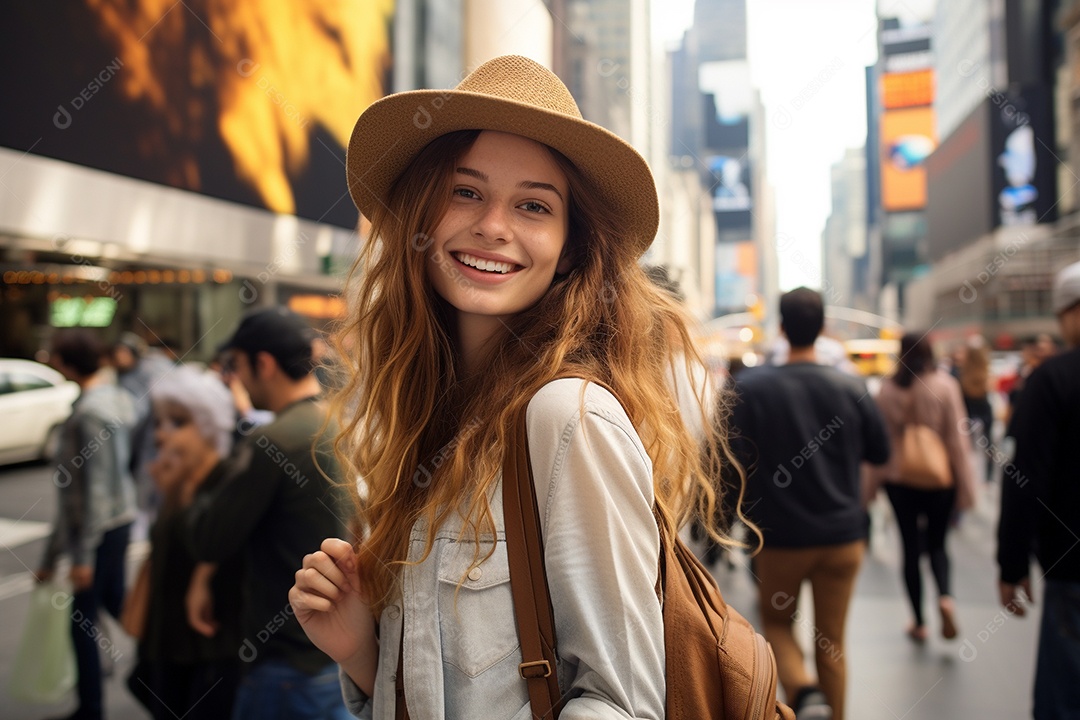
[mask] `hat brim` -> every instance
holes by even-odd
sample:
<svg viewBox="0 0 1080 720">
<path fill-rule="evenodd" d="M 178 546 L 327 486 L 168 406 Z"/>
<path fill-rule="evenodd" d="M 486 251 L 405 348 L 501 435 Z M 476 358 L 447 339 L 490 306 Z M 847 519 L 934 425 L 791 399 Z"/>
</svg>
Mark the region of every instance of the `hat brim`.
<svg viewBox="0 0 1080 720">
<path fill-rule="evenodd" d="M 622 219 L 637 256 L 645 252 L 656 235 L 659 219 L 658 200 L 652 174 L 647 162 L 632 146 L 607 129 L 585 120 L 497 96 L 466 91 L 417 90 L 387 96 L 370 105 L 356 122 L 347 153 L 347 176 L 351 196 L 359 210 L 369 219 L 377 208 L 384 205 L 390 187 L 424 146 L 441 135 L 458 130 L 491 130 L 517 134 L 554 148 L 571 160 L 589 182 Z"/>
</svg>

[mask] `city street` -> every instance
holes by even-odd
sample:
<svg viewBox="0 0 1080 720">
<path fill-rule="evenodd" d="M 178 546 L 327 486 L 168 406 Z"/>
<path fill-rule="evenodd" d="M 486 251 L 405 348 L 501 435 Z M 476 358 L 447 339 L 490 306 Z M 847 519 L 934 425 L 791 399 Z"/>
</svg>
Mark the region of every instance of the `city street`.
<svg viewBox="0 0 1080 720">
<path fill-rule="evenodd" d="M 913 645 L 903 633 L 909 619 L 899 574 L 899 551 L 894 525 L 884 525 L 874 533 L 873 545 L 862 570 L 848 627 L 848 717 L 854 720 L 948 719 L 966 717 L 1014 719 L 1028 717 L 1038 623 L 1038 611 L 1021 620 L 1006 615 L 995 600 L 996 571 L 992 558 L 997 486 L 992 486 L 977 508 L 950 537 L 960 633 L 959 639 L 947 643 L 935 635 L 923 648 Z M 62 715 L 73 707 L 72 701 L 60 706 L 28 706 L 12 702 L 7 685 L 32 586 L 29 574 L 39 561 L 55 499 L 51 471 L 43 465 L 19 465 L 0 469 L 0 667 L 0 716 L 6 720 L 28 720 Z M 106 692 L 110 719 L 121 720 L 148 718 L 123 685 L 134 661 L 134 647 L 114 622 L 108 625 L 110 654 L 116 658 Z M 716 569 L 727 600 L 755 622 L 755 592 L 739 556 L 735 570 L 729 570 L 720 563 Z M 808 648 L 815 635 L 811 617 L 800 624 Z M 932 633 L 940 630 L 935 612 L 927 615 Z"/>
</svg>

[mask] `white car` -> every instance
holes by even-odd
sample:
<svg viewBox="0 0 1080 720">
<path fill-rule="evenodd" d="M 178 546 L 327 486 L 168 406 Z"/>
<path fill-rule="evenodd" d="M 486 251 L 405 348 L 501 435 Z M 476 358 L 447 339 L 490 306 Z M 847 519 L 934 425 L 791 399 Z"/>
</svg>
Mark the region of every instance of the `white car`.
<svg viewBox="0 0 1080 720">
<path fill-rule="evenodd" d="M 0 415 L 4 420 L 4 430 L 0 435 L 0 465 L 38 459 L 51 459 L 56 453 L 62 424 L 71 415 L 72 405 L 80 392 L 78 384 L 67 380 L 57 371 L 40 363 L 17 359 L 0 359 Z"/>
</svg>

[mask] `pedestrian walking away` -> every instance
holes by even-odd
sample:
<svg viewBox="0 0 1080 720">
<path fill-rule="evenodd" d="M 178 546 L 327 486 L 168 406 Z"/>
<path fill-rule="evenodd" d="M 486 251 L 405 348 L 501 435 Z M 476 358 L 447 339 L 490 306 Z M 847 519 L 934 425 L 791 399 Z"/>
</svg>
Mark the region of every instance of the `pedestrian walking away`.
<svg viewBox="0 0 1080 720">
<path fill-rule="evenodd" d="M 765 636 L 775 651 L 781 684 L 798 718 L 844 718 L 846 688 L 844 636 L 848 607 L 865 550 L 866 527 L 860 473 L 861 462 L 882 463 L 889 457 L 889 447 L 879 413 L 862 379 L 818 363 L 815 343 L 824 326 L 824 305 L 819 292 L 800 287 L 780 297 L 781 328 L 791 347 L 785 364 L 746 370 L 740 374 L 735 387 L 737 397 L 732 413 L 733 447 L 739 460 L 748 468 L 745 510 L 763 534 L 763 549 L 754 559 Z M 807 673 L 803 652 L 795 636 L 794 625 L 800 614 L 798 599 L 804 580 L 812 586 L 816 678 Z"/>
<path fill-rule="evenodd" d="M 876 399 L 884 417 L 895 453 L 888 464 L 871 470 L 871 485 L 875 490 L 884 486 L 896 517 L 903 547 L 903 577 L 914 619 L 906 633 L 917 643 L 925 642 L 929 635 L 924 616 L 920 557 L 927 553 L 937 588 L 942 637 L 953 640 L 958 634 L 946 537 L 951 522 L 957 512 L 969 509 L 974 505 L 976 489 L 971 454 L 970 428 L 959 382 L 948 373 L 936 368 L 932 349 L 924 333 L 907 333 L 901 339 L 899 359 L 895 373 L 884 381 Z M 939 486 L 929 487 L 905 468 L 905 434 L 919 426 L 932 433 L 934 448 L 939 449 L 947 477 Z"/>
<path fill-rule="evenodd" d="M 994 437 L 994 414 L 989 395 L 990 389 L 989 350 L 986 342 L 980 335 L 973 335 L 967 339 L 957 378 L 961 388 L 965 413 L 970 422 L 970 428 L 976 444 L 984 456 Z M 983 463 L 985 467 L 984 477 L 987 482 L 992 481 L 995 465 L 988 460 Z"/>
<path fill-rule="evenodd" d="M 390 96 L 370 106 L 358 120 L 348 154 L 350 192 L 372 227 L 355 268 L 347 323 L 335 340 L 342 357 L 352 357 L 355 370 L 337 403 L 345 461 L 365 485 L 358 518 L 367 531 L 358 549 L 333 537 L 310 549 L 290 596 L 298 618 L 313 641 L 341 664 L 346 696 L 354 715 L 386 720 L 405 710 L 417 718 L 531 717 L 529 684 L 515 614 L 504 520 L 500 472 L 515 420 L 524 417 L 554 627 L 555 673 L 565 717 L 664 717 L 667 691 L 664 619 L 656 590 L 661 537 L 656 510 L 668 538 L 696 511 L 710 528 L 716 497 L 708 457 L 724 458 L 722 433 L 710 424 L 703 397 L 694 405 L 704 439 L 716 452 L 704 454 L 680 407 L 671 363 L 700 364 L 678 303 L 649 281 L 638 262 L 658 228 L 658 201 L 651 173 L 642 157 L 619 137 L 582 119 L 565 86 L 549 71 L 526 58 L 506 56 L 482 64 L 453 91 L 419 91 Z"/>
</svg>

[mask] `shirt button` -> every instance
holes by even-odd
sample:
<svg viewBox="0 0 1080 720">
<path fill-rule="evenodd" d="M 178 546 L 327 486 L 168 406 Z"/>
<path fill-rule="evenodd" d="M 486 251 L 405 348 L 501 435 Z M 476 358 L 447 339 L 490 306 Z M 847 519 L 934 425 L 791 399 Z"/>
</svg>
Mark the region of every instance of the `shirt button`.
<svg viewBox="0 0 1080 720">
<path fill-rule="evenodd" d="M 468 574 L 468 578 L 473 581 L 479 581 L 482 576 L 483 572 L 480 567 L 475 567 L 470 570 Z"/>
</svg>

